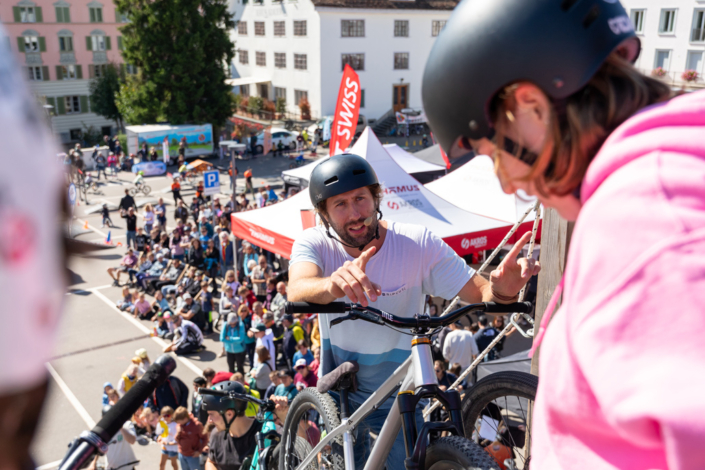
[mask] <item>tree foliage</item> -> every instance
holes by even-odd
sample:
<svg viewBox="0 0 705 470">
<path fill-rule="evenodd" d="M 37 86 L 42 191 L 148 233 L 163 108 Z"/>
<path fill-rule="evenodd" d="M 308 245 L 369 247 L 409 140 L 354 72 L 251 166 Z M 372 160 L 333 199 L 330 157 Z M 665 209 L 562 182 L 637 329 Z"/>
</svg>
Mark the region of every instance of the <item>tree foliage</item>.
<svg viewBox="0 0 705 470">
<path fill-rule="evenodd" d="M 234 56 L 234 45 L 227 32 L 235 27 L 225 0 L 115 0 L 118 10 L 127 13 L 129 23 L 120 28 L 123 34 L 123 52 L 126 62 L 138 66 L 141 72 L 121 99 L 122 106 L 131 109 L 131 117 L 125 116 L 126 121 L 133 123 L 151 122 L 146 117 L 155 118 L 160 117 L 173 124 L 192 123 L 211 123 L 218 126 L 233 114 L 233 104 L 230 86 L 225 83 L 227 64 L 231 63 Z"/>
<path fill-rule="evenodd" d="M 116 103 L 116 95 L 120 89 L 120 79 L 118 69 L 115 65 L 111 63 L 106 68 L 104 74 L 100 77 L 92 79 L 89 84 L 91 110 L 97 114 L 111 120 L 115 121 L 120 128 L 121 126 L 122 115 Z"/>
<path fill-rule="evenodd" d="M 156 86 L 154 83 L 146 82 L 140 74 L 128 76 L 121 86 L 119 91 L 116 95 L 116 104 L 124 120 L 128 123 L 137 125 L 142 124 L 154 123 L 163 120 L 160 114 L 161 104 L 155 91 Z"/>
</svg>

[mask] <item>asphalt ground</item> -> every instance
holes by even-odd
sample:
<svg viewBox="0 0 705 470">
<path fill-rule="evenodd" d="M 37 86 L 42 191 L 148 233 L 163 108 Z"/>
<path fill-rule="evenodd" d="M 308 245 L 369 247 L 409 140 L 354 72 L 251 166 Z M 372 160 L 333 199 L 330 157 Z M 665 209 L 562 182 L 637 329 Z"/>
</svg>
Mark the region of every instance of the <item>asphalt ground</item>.
<svg viewBox="0 0 705 470">
<path fill-rule="evenodd" d="M 109 267 L 118 265 L 126 250 L 116 244 L 125 242 L 125 226 L 117 211 L 111 212 L 114 228 L 101 227 L 101 215 L 90 210 L 104 203 L 117 204 L 127 188 L 131 188 L 134 175 L 122 172 L 107 182 L 101 179 L 100 194 L 88 193 L 89 206 L 82 201 L 75 208 L 73 229 L 79 239 L 103 244 L 109 233 L 115 245 L 90 255 L 71 258 L 68 267 L 72 277 L 66 293 L 63 317 L 60 323 L 54 356 L 48 363 L 50 389 L 32 451 L 37 465 L 43 470 L 55 468 L 64 455 L 71 440 L 100 419 L 102 406 L 102 385 L 109 381 L 115 386 L 138 348 L 145 348 L 152 360 L 156 359 L 166 345 L 165 341 L 149 336 L 152 326 L 149 322 L 137 320 L 116 308 L 115 303 L 121 295 L 121 288 L 111 287 L 112 281 L 106 272 Z M 191 389 L 192 380 L 206 367 L 213 367 L 216 371 L 227 370 L 226 357 L 216 357 L 222 346 L 218 342 L 215 334 L 205 338 L 206 350 L 201 353 L 178 359 L 175 374 Z M 255 187 L 265 184 L 280 185 L 279 175 L 291 162 L 286 158 L 260 157 L 256 159 L 237 162 L 253 169 Z M 149 197 L 135 197 L 139 205 L 162 196 L 168 208 L 168 227 L 173 226 L 173 199 L 169 190 L 171 179 L 162 176 L 146 178 L 146 182 L 153 188 Z M 157 468 L 161 456 L 157 444 L 142 446 L 135 444 L 133 448 L 142 469 Z M 526 348 L 526 342 L 516 334 L 506 341 L 504 355 Z M 229 197 L 227 173 L 221 172 L 221 199 Z M 182 184 L 182 193 L 188 202 L 195 191 L 186 184 Z M 210 161 L 227 169 L 227 162 L 216 159 Z M 244 180 L 240 177 L 237 181 L 238 191 L 244 190 Z"/>
</svg>

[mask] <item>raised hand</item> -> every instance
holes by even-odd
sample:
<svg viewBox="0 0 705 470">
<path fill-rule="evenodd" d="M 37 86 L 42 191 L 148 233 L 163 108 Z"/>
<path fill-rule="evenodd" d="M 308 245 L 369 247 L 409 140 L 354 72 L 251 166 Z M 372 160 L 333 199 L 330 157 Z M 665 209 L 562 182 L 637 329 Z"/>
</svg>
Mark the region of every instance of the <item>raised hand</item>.
<svg viewBox="0 0 705 470">
<path fill-rule="evenodd" d="M 490 277 L 491 288 L 494 293 L 506 298 L 515 297 L 532 276 L 537 274 L 540 270 L 540 266 L 539 262 L 533 259 L 521 258 L 517 259 L 518 254 L 530 239 L 532 233 L 527 231 L 514 246 L 496 269 L 491 272 Z"/>
<path fill-rule="evenodd" d="M 359 257 L 352 261 L 346 261 L 343 266 L 338 269 L 331 275 L 330 280 L 329 292 L 337 298 L 346 296 L 354 303 L 359 303 L 364 306 L 368 306 L 368 301 L 375 302 L 381 293 L 381 289 L 379 285 L 374 283 L 370 280 L 365 272 L 367 263 L 376 251 L 376 247 L 373 246 L 362 253 Z"/>
</svg>

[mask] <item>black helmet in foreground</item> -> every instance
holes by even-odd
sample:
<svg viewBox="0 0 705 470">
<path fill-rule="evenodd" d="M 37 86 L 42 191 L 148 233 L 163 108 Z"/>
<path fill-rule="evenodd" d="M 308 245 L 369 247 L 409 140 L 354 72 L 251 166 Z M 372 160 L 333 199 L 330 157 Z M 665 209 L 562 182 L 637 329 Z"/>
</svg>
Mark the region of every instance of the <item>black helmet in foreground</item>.
<svg viewBox="0 0 705 470">
<path fill-rule="evenodd" d="M 423 106 L 434 135 L 444 149 L 448 152 L 459 137 L 464 136 L 473 139 L 491 136 L 492 132 L 488 106 L 492 98 L 505 87 L 517 81 L 532 81 L 554 100 L 568 97 L 585 86 L 609 55 L 620 47 L 626 60 L 635 61 L 641 48 L 629 17 L 618 0 L 463 0 L 456 8 L 432 49 L 425 67 L 422 89 Z"/>
<path fill-rule="evenodd" d="M 314 168 L 310 176 L 309 187 L 310 197 L 314 207 L 320 202 L 337 195 L 363 187 L 378 183 L 377 175 L 367 160 L 357 155 L 351 154 L 341 154 L 329 158 L 323 161 Z"/>
<path fill-rule="evenodd" d="M 245 410 L 247 406 L 247 402 L 242 400 L 237 400 L 233 398 L 210 395 L 202 395 L 202 407 L 207 411 L 218 411 L 222 416 L 227 410 L 231 409 L 236 412 L 236 416 L 242 414 Z M 237 382 L 231 381 L 227 381 L 225 382 L 221 382 L 213 386 L 212 389 L 227 392 L 235 392 L 245 395 L 246 391 L 243 385 Z"/>
</svg>

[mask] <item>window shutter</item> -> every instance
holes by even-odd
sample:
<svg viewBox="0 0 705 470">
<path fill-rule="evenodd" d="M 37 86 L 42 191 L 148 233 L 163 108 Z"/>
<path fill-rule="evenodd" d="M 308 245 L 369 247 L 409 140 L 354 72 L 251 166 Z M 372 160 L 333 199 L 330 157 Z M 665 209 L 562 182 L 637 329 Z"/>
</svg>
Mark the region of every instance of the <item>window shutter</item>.
<svg viewBox="0 0 705 470">
<path fill-rule="evenodd" d="M 40 52 L 46 52 L 46 42 L 45 37 L 39 37 L 39 46 Z"/>
<path fill-rule="evenodd" d="M 64 79 L 63 74 L 63 69 L 61 65 L 57 65 L 55 68 L 56 72 L 56 80 L 62 80 Z"/>
<path fill-rule="evenodd" d="M 96 18 L 95 9 L 91 8 L 89 8 L 90 20 L 91 23 L 95 23 L 96 22 Z"/>
<path fill-rule="evenodd" d="M 42 66 L 42 75 L 43 81 L 50 81 L 49 68 L 48 66 Z"/>
<path fill-rule="evenodd" d="M 56 22 L 58 23 L 62 23 L 64 22 L 63 15 L 63 8 L 61 7 L 55 7 L 56 18 Z"/>
<path fill-rule="evenodd" d="M 107 36 L 105 36 L 105 46 L 106 50 L 111 50 L 111 37 Z"/>
<path fill-rule="evenodd" d="M 76 70 L 76 78 L 78 79 L 82 79 L 83 77 L 82 71 L 82 67 L 81 65 L 77 65 L 75 66 Z"/>
<path fill-rule="evenodd" d="M 91 36 L 86 36 L 86 46 L 88 51 L 92 51 L 93 50 L 92 45 L 92 41 Z"/>
<path fill-rule="evenodd" d="M 65 24 L 66 23 L 70 23 L 71 22 L 70 13 L 70 9 L 69 7 L 65 7 L 63 8 L 64 12 L 63 16 Z"/>
<path fill-rule="evenodd" d="M 52 112 L 55 116 L 57 114 L 56 103 L 56 99 L 52 97 L 46 97 L 46 100 L 47 104 L 53 106 L 53 109 L 50 110 L 50 114 L 52 114 Z"/>
<path fill-rule="evenodd" d="M 115 9 L 115 23 L 120 23 L 120 13 L 118 9 L 116 7 Z"/>
<path fill-rule="evenodd" d="M 18 37 L 17 39 L 19 52 L 26 52 L 25 47 L 25 41 L 24 37 Z"/>
<path fill-rule="evenodd" d="M 58 115 L 62 115 L 66 114 L 65 104 L 65 100 L 64 97 L 57 97 L 57 113 Z"/>
<path fill-rule="evenodd" d="M 122 36 L 117 36 L 117 46 L 118 50 L 123 50 L 123 45 Z"/>
<path fill-rule="evenodd" d="M 88 98 L 89 97 L 84 95 L 79 97 L 80 101 L 81 113 L 88 113 L 89 111 Z"/>
<path fill-rule="evenodd" d="M 93 64 L 89 64 L 88 67 L 89 74 L 89 78 L 94 78 L 94 66 Z"/>
<path fill-rule="evenodd" d="M 42 7 L 35 7 L 35 19 L 37 23 L 42 23 L 43 21 Z"/>
<path fill-rule="evenodd" d="M 13 7 L 13 10 L 14 22 L 19 23 L 21 22 L 21 16 L 20 7 Z"/>
<path fill-rule="evenodd" d="M 101 23 L 103 22 L 102 15 L 102 8 L 97 8 L 96 11 L 96 20 Z"/>
</svg>

